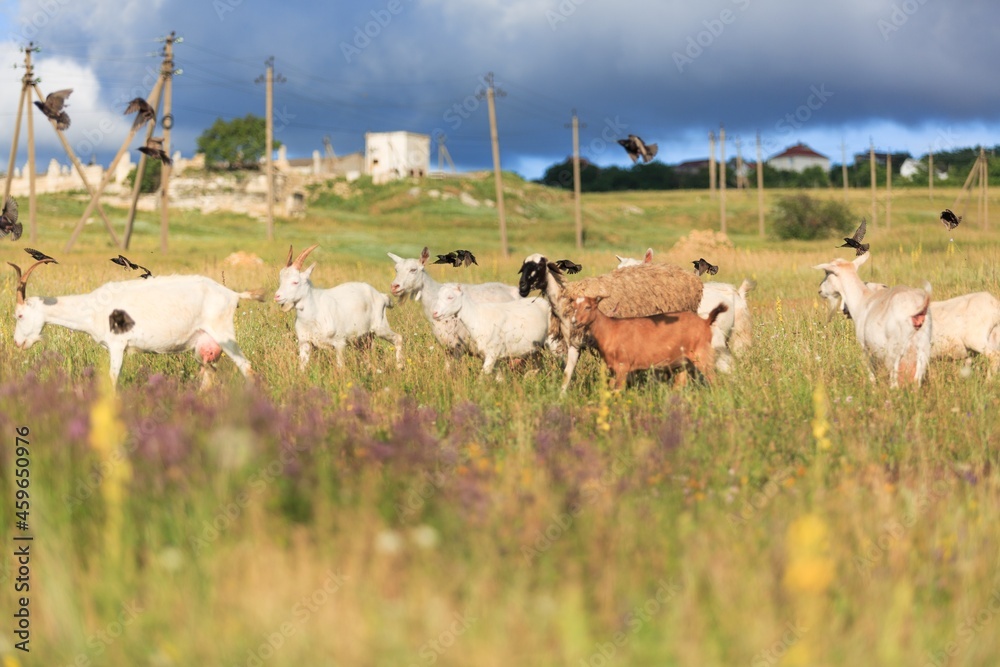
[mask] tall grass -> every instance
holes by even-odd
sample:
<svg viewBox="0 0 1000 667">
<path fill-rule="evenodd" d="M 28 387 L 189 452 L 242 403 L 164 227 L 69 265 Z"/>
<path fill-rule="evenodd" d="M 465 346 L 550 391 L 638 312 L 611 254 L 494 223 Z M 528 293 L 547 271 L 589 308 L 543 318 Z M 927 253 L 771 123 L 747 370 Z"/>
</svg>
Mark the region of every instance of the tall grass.
<svg viewBox="0 0 1000 667">
<path fill-rule="evenodd" d="M 472 357 L 448 365 L 415 303 L 396 304 L 389 321 L 405 338 L 406 365 L 398 371 L 384 341 L 349 352 L 347 369 L 337 370 L 331 352 L 316 352 L 307 372 L 298 373 L 292 316 L 269 304 L 242 304 L 236 334 L 262 380 L 248 386 L 227 360 L 221 361 L 217 391 L 198 395 L 197 363 L 190 357 L 128 356 L 114 400 L 101 392 L 108 354 L 80 335 L 54 328 L 27 353 L 11 346 L 13 298 L 0 301 L 0 432 L 13 445 L 15 426 L 31 428 L 32 651 L 21 664 L 205 665 L 702 665 L 995 664 L 1000 656 L 998 605 L 998 391 L 983 363 L 935 362 L 921 391 L 889 391 L 885 379 L 872 386 L 848 321 L 827 317 L 815 293 L 822 274 L 809 268 L 840 253 L 829 241 L 781 243 L 757 239 L 753 200 L 731 192 L 730 222 L 737 249 L 706 258 L 721 266 L 720 280 L 753 276 L 754 345 L 716 385 L 678 390 L 650 381 L 611 394 L 597 356 L 584 355 L 568 396 L 560 397 L 561 363 L 550 357 L 500 369 L 501 381 L 483 379 Z M 674 239 L 710 224 L 719 204 L 701 193 L 632 193 L 586 196 L 588 248 L 573 250 L 571 199 L 517 182 L 527 212 L 551 207 L 551 219 L 512 214 L 513 259 L 492 251 L 494 218 L 409 194 L 410 183 L 362 194 L 346 214 L 332 198 L 302 220 L 278 223 L 279 244 L 266 245 L 259 222 L 236 216 L 173 215 L 170 255 L 158 256 L 155 234 L 137 235 L 133 259 L 159 273 L 199 271 L 239 288 L 273 287 L 288 244 L 321 243 L 313 279 L 318 286 L 363 279 L 387 291 L 393 267 L 384 252 L 414 257 L 425 244 L 440 252 L 468 246 L 481 262 L 468 270 L 431 267 L 438 279 L 514 281 L 521 256 L 537 250 L 575 259 L 589 276 L 614 268 L 614 254 L 637 254 L 650 245 L 667 257 Z M 893 234 L 872 225 L 869 279 L 892 283 L 932 282 L 938 298 L 981 289 L 997 292 L 995 234 L 970 228 L 948 235 L 923 195 L 906 192 L 893 199 Z M 43 199 L 41 248 L 61 260 L 33 273 L 28 295 L 86 291 L 121 274 L 98 228 L 89 226 L 79 252 L 64 257 L 55 252 L 84 202 Z M 13 446 L 3 446 L 0 533 L 9 552 L 13 534 Z M 256 252 L 268 262 L 262 267 L 225 267 L 221 259 L 236 249 Z M 15 608 L 10 557 L 0 571 L 2 609 Z M 115 442 L 94 445 L 117 415 L 125 430 Z M 4 259 L 22 262 L 17 246 L 5 246 Z M 460 190 L 462 181 L 422 186 Z"/>
</svg>

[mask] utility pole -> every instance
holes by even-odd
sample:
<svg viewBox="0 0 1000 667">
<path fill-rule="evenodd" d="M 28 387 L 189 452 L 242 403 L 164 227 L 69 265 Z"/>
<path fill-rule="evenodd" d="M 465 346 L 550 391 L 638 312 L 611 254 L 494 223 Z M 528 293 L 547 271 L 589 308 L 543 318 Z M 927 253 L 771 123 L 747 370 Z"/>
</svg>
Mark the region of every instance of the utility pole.
<svg viewBox="0 0 1000 667">
<path fill-rule="evenodd" d="M 762 160 L 762 148 L 759 130 L 756 135 L 757 178 L 758 204 L 758 218 L 759 234 L 762 238 L 765 234 L 764 215 L 764 166 Z"/>
<path fill-rule="evenodd" d="M 846 145 L 843 139 L 841 143 L 842 155 L 842 175 L 844 198 L 845 205 L 848 201 L 848 173 L 846 161 Z"/>
<path fill-rule="evenodd" d="M 264 76 L 256 78 L 255 83 L 265 82 L 266 92 L 266 119 L 265 162 L 267 189 L 267 240 L 272 241 L 274 237 L 274 183 L 273 160 L 273 85 L 275 81 L 274 70 L 274 57 L 272 56 L 265 61 L 266 71 Z M 278 75 L 278 82 L 286 81 L 283 76 Z"/>
<path fill-rule="evenodd" d="M 450 166 L 452 173 L 457 173 L 457 170 L 448 150 L 446 146 L 446 136 L 443 132 L 439 132 L 436 137 L 438 157 L 438 169 L 443 175 L 443 165 L 445 160 Z"/>
<path fill-rule="evenodd" d="M 710 198 L 714 198 L 716 190 L 716 172 L 715 149 L 715 137 L 714 132 L 710 131 L 709 134 L 709 176 Z"/>
<path fill-rule="evenodd" d="M 740 136 L 738 135 L 734 137 L 734 143 L 737 151 L 736 160 L 736 186 L 738 190 L 744 188 L 745 186 L 743 179 L 743 166 L 741 142 Z"/>
<path fill-rule="evenodd" d="M 891 186 L 892 168 L 892 161 L 891 148 L 887 150 L 886 157 L 886 165 L 887 169 L 886 180 L 886 230 L 891 229 L 891 208 L 892 198 Z"/>
<path fill-rule="evenodd" d="M 725 146 L 725 132 L 724 127 L 720 123 L 719 144 L 720 149 L 719 172 L 720 217 L 720 230 L 724 235 L 727 229 L 726 220 L 726 203 L 725 199 L 726 189 L 726 169 Z"/>
<path fill-rule="evenodd" d="M 172 88 L 171 79 L 176 74 L 180 74 L 182 70 L 175 70 L 173 60 L 173 45 L 184 41 L 171 32 L 169 36 L 163 38 L 164 44 L 160 75 L 147 101 L 156 110 L 159 103 L 161 90 L 164 96 L 164 112 L 160 117 L 164 131 L 164 151 L 169 154 L 169 127 L 172 127 L 173 117 L 169 113 L 171 108 L 169 98 Z M 137 165 L 130 209 L 126 221 L 123 244 L 125 248 L 129 247 L 142 182 L 147 162 L 147 155 L 141 152 Z M 167 186 L 169 175 L 169 166 L 161 162 L 161 187 L 160 191 L 161 209 L 161 251 L 166 252 L 167 241 L 168 191 Z M 106 177 L 94 199 L 100 194 L 118 160 L 130 142 L 138 128 L 134 128 L 130 133 L 122 149 L 113 162 Z M 156 126 L 155 122 L 149 122 L 147 126 L 143 145 L 148 145 Z M 69 241 L 72 245 L 76 233 Z"/>
<path fill-rule="evenodd" d="M 495 96 L 503 97 L 507 94 L 501 90 L 495 90 L 493 73 L 489 72 L 485 78 L 487 85 L 486 97 L 488 104 L 489 117 L 491 136 L 492 154 L 494 169 L 496 192 L 496 200 L 500 230 L 502 255 L 505 259 L 509 257 L 503 191 L 498 135 L 495 106 Z"/>
<path fill-rule="evenodd" d="M 581 126 L 578 117 L 575 109 L 572 110 L 572 122 L 570 126 L 572 129 L 573 151 L 574 206 L 575 218 L 575 236 L 577 249 L 583 249 L 583 234 L 581 200 L 581 185 L 579 143 L 579 130 Z M 585 123 L 581 127 L 586 127 Z"/>
<path fill-rule="evenodd" d="M 22 87 L 17 110 L 14 133 L 12 138 L 10 155 L 9 160 L 5 183 L 4 197 L 3 201 L 5 202 L 10 193 L 15 166 L 17 147 L 20 131 L 20 127 L 26 99 L 27 95 L 27 87 L 22 83 Z M 29 43 L 29 48 L 33 48 L 33 43 Z"/>
<path fill-rule="evenodd" d="M 933 186 L 934 178 L 933 155 L 933 146 L 931 146 L 928 155 L 928 195 L 930 200 L 933 200 Z"/>
<path fill-rule="evenodd" d="M 877 220 L 877 177 L 876 160 L 873 139 L 870 138 L 870 168 L 871 194 L 872 202 L 871 206 L 872 210 L 872 226 L 875 227 Z"/>
<path fill-rule="evenodd" d="M 33 244 L 37 241 L 36 192 L 36 167 L 32 105 L 29 90 L 37 83 L 34 76 L 31 54 L 40 50 L 33 42 L 23 49 L 25 56 L 25 74 L 22 80 L 21 102 L 19 106 L 17 124 L 19 128 L 22 107 L 27 107 L 28 112 L 26 121 L 27 133 L 28 164 L 29 178 L 29 220 L 30 240 Z M 13 162 L 16 143 L 16 137 L 12 147 L 11 157 Z M 9 194 L 11 173 L 9 171 L 8 178 L 7 194 Z"/>
</svg>

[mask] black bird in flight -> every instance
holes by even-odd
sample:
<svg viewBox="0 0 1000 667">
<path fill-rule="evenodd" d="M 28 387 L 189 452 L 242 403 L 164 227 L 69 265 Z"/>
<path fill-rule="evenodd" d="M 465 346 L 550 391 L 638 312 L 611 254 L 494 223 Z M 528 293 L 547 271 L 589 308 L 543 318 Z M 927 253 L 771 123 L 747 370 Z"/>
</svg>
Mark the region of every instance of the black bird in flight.
<svg viewBox="0 0 1000 667">
<path fill-rule="evenodd" d="M 164 138 L 160 137 L 150 137 L 144 146 L 138 148 L 139 151 L 154 159 L 157 159 L 168 165 L 172 165 L 172 159 L 163 149 Z"/>
<path fill-rule="evenodd" d="M 138 114 L 133 124 L 133 129 L 137 129 L 146 123 L 151 120 L 155 121 L 156 115 L 155 110 L 144 98 L 138 97 L 130 101 L 127 106 L 124 115 L 134 113 Z"/>
<path fill-rule="evenodd" d="M 141 269 L 144 273 L 139 277 L 144 279 L 152 276 L 150 270 L 131 261 L 122 255 L 118 255 L 117 259 L 113 257 L 110 261 L 129 270 L 136 270 Z"/>
<path fill-rule="evenodd" d="M 845 237 L 844 239 L 845 243 L 837 247 L 850 247 L 856 249 L 856 256 L 860 256 L 869 250 L 870 244 L 861 243 L 866 233 L 866 220 L 864 217 L 861 223 L 852 237 Z"/>
<path fill-rule="evenodd" d="M 472 264 L 479 265 L 475 257 L 471 251 L 461 249 L 442 255 L 437 255 L 437 260 L 433 263 L 438 264 L 450 264 L 454 267 L 468 266 Z"/>
<path fill-rule="evenodd" d="M 941 213 L 940 220 L 948 230 L 952 230 L 958 226 L 962 219 L 962 216 L 956 216 L 950 209 L 946 209 Z"/>
<path fill-rule="evenodd" d="M 696 273 L 700 276 L 707 272 L 711 275 L 717 274 L 719 269 L 718 265 L 713 265 L 703 258 L 698 258 L 700 259 L 692 262 L 694 266 Z"/>
<path fill-rule="evenodd" d="M 566 259 L 555 261 L 556 266 L 563 272 L 569 274 L 574 274 L 578 273 L 582 270 L 583 266 Z"/>
<path fill-rule="evenodd" d="M 17 222 L 18 218 L 18 206 L 16 201 L 13 197 L 8 196 L 4 204 L 0 218 L 0 239 L 12 234 L 12 240 L 17 241 L 22 233 L 22 224 Z"/>
<path fill-rule="evenodd" d="M 37 261 L 51 260 L 51 263 L 58 263 L 55 259 L 37 250 L 30 248 L 25 247 L 24 251 L 34 258 Z"/>
<path fill-rule="evenodd" d="M 125 333 L 131 330 L 134 326 L 135 322 L 126 312 L 120 309 L 114 309 L 109 316 L 109 326 L 112 333 L 119 334 Z"/>
<path fill-rule="evenodd" d="M 66 100 L 73 91 L 73 89 L 65 89 L 50 93 L 46 98 L 45 102 L 35 101 L 34 103 L 43 113 L 48 118 L 55 121 L 57 129 L 62 131 L 70 128 L 70 119 L 68 115 L 64 110 Z"/>
<path fill-rule="evenodd" d="M 630 134 L 627 139 L 619 139 L 618 143 L 623 146 L 634 164 L 641 158 L 645 164 L 654 158 L 657 153 L 658 148 L 657 144 L 645 144 L 641 138 L 635 135 Z"/>
</svg>

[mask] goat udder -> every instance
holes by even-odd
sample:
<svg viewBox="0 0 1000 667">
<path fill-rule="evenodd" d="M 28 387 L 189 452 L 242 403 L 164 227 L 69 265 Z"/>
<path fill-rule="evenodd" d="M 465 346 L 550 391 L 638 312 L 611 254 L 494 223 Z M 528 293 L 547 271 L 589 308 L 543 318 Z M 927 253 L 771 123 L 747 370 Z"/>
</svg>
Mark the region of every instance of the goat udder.
<svg viewBox="0 0 1000 667">
<path fill-rule="evenodd" d="M 214 363 L 221 358 L 222 350 L 218 343 L 207 335 L 203 335 L 197 344 L 196 349 L 203 363 L 207 364 Z"/>
</svg>

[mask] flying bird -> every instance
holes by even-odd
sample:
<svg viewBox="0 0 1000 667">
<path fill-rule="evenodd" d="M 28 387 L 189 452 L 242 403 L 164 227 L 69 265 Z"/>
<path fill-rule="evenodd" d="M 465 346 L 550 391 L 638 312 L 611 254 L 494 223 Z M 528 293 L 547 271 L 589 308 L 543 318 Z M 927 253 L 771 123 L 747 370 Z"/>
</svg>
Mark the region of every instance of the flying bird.
<svg viewBox="0 0 1000 667">
<path fill-rule="evenodd" d="M 46 98 L 45 102 L 35 101 L 34 103 L 43 113 L 48 118 L 55 121 L 57 129 L 61 131 L 70 128 L 70 119 L 68 115 L 64 110 L 66 100 L 73 91 L 73 89 L 65 89 L 50 93 Z"/>
<path fill-rule="evenodd" d="M 168 165 L 172 165 L 172 159 L 163 149 L 164 138 L 160 137 L 150 137 L 144 146 L 138 148 L 139 151 L 152 158 L 157 159 Z"/>
<path fill-rule="evenodd" d="M 129 270 L 136 270 L 141 269 L 144 273 L 140 275 L 140 278 L 146 279 L 152 276 L 150 270 L 131 261 L 122 255 L 119 254 L 117 258 L 111 258 L 110 261 Z"/>
<path fill-rule="evenodd" d="M 24 248 L 24 251 L 34 258 L 37 261 L 51 260 L 51 263 L 58 263 L 55 259 L 37 250 L 30 248 Z"/>
<path fill-rule="evenodd" d="M 111 333 L 120 334 L 128 332 L 134 327 L 135 322 L 126 312 L 120 309 L 114 309 L 109 316 L 109 325 Z"/>
<path fill-rule="evenodd" d="M 437 255 L 437 260 L 433 263 L 438 264 L 450 264 L 454 267 L 468 266 L 472 264 L 479 265 L 475 257 L 471 251 L 461 249 L 442 255 Z"/>
<path fill-rule="evenodd" d="M 635 135 L 630 134 L 627 139 L 619 139 L 618 143 L 623 146 L 633 163 L 636 163 L 640 157 L 645 164 L 654 158 L 657 153 L 658 148 L 657 144 L 645 144 L 641 138 Z"/>
<path fill-rule="evenodd" d="M 703 275 L 707 272 L 711 275 L 717 274 L 719 269 L 718 265 L 713 265 L 703 258 L 699 258 L 699 260 L 693 261 L 694 269 L 699 276 Z"/>
<path fill-rule="evenodd" d="M 856 256 L 860 256 L 869 250 L 870 244 L 865 244 L 861 242 L 865 235 L 866 231 L 866 220 L 864 217 L 861 223 L 852 237 L 845 237 L 844 239 L 845 243 L 837 247 L 850 247 L 856 249 Z"/>
<path fill-rule="evenodd" d="M 948 230 L 952 230 L 958 226 L 962 219 L 962 216 L 956 216 L 950 209 L 946 209 L 941 213 L 940 220 Z"/>
<path fill-rule="evenodd" d="M 12 240 L 15 241 L 19 239 L 22 233 L 22 224 L 18 223 L 18 206 L 16 200 L 9 195 L 6 199 L 0 218 L 0 239 L 12 234 Z"/>
<path fill-rule="evenodd" d="M 566 259 L 555 261 L 556 266 L 562 271 L 568 274 L 574 274 L 578 273 L 582 270 L 583 266 Z"/>
<path fill-rule="evenodd" d="M 152 119 L 155 123 L 156 114 L 155 110 L 144 98 L 138 97 L 130 101 L 124 112 L 124 115 L 135 113 L 138 114 L 133 124 L 132 129 L 138 129 Z"/>
</svg>

